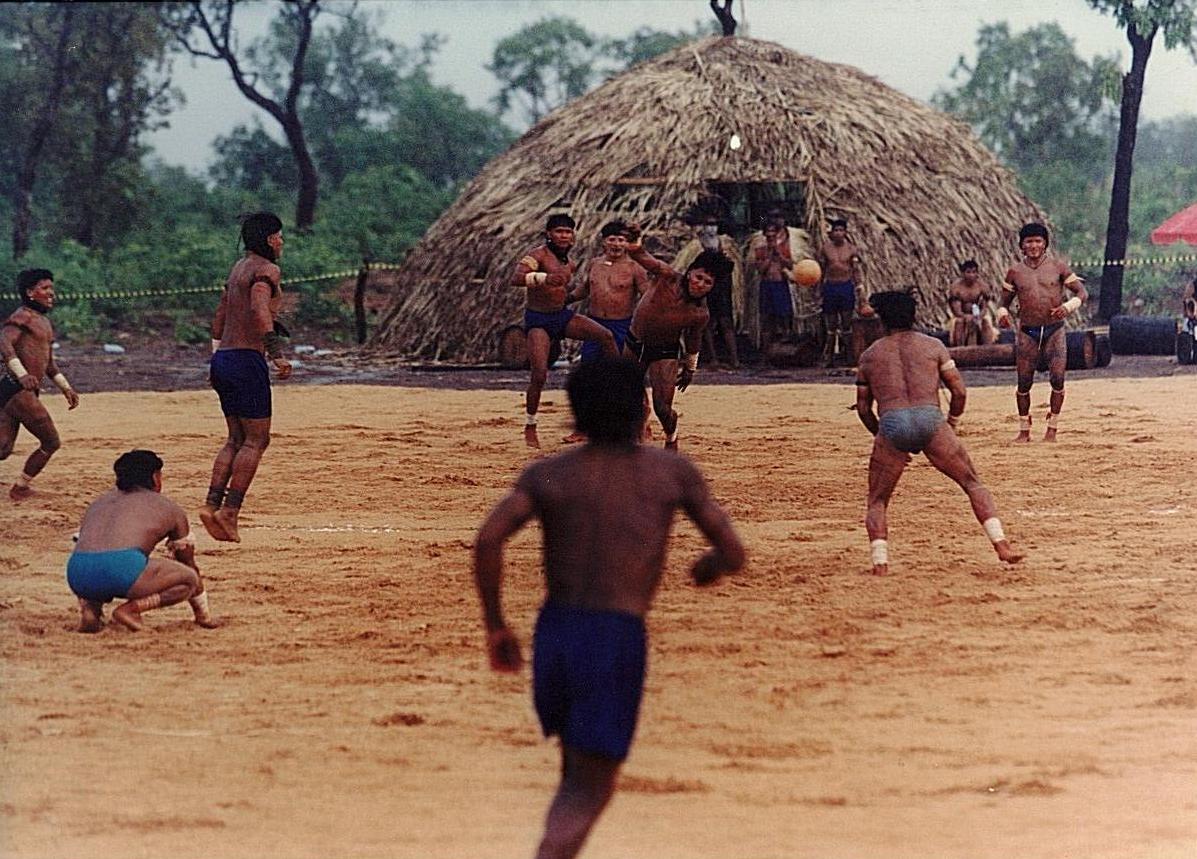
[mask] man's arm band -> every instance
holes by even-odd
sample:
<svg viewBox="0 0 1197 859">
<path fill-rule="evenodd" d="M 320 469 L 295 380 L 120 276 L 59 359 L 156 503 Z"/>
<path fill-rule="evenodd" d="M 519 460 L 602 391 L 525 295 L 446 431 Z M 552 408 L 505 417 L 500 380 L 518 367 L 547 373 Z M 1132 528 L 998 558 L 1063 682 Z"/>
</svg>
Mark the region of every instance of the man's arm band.
<svg viewBox="0 0 1197 859">
<path fill-rule="evenodd" d="M 540 266 L 539 262 L 534 256 L 529 255 L 522 258 L 519 262 L 519 264 L 524 266 L 534 272 L 538 270 Z"/>
<path fill-rule="evenodd" d="M 1070 314 L 1074 313 L 1074 312 L 1081 307 L 1082 301 L 1079 296 L 1075 296 L 1062 303 L 1062 307 Z"/>
<path fill-rule="evenodd" d="M 1008 309 L 1004 306 L 999 306 L 997 313 L 997 317 L 999 320 L 1005 317 L 1009 317 L 1010 313 Z"/>
<path fill-rule="evenodd" d="M 71 390 L 71 386 L 65 375 L 60 372 L 52 376 L 52 380 L 57 387 L 63 392 Z"/>
<path fill-rule="evenodd" d="M 281 358 L 283 354 L 282 345 L 283 338 L 277 332 L 272 331 L 266 333 L 263 338 L 264 347 L 267 354 L 270 358 L 275 359 Z"/>
<path fill-rule="evenodd" d="M 1078 283 L 1083 283 L 1083 279 L 1074 273 L 1070 272 L 1068 276 L 1064 279 L 1063 284 Z"/>
<path fill-rule="evenodd" d="M 529 272 L 524 279 L 525 286 L 531 287 L 538 285 L 543 285 L 546 281 L 548 276 L 547 273 L 541 272 Z"/>
<path fill-rule="evenodd" d="M 697 370 L 698 358 L 699 357 L 698 353 L 686 353 L 683 362 L 685 368 L 691 372 L 695 372 Z"/>
<path fill-rule="evenodd" d="M 7 360 L 7 366 L 16 378 L 20 378 L 28 374 L 28 371 L 18 357 L 15 356 Z"/>
</svg>

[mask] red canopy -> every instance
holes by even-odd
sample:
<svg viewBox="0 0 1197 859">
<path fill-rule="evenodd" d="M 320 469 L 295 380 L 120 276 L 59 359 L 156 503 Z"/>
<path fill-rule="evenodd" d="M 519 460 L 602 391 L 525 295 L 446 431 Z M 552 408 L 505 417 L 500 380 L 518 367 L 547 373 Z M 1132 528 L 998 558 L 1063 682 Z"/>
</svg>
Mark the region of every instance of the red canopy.
<svg viewBox="0 0 1197 859">
<path fill-rule="evenodd" d="M 1150 239 L 1153 244 L 1162 245 L 1183 242 L 1197 245 L 1197 203 L 1173 215 L 1151 233 Z"/>
</svg>

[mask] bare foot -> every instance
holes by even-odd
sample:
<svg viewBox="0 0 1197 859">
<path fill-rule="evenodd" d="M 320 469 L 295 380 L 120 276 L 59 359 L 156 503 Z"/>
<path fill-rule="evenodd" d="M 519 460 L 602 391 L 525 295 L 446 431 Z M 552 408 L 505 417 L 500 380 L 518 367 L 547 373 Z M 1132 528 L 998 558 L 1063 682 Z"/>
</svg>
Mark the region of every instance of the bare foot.
<svg viewBox="0 0 1197 859">
<path fill-rule="evenodd" d="M 539 449 L 541 445 L 540 445 L 537 428 L 535 425 L 530 425 L 524 427 L 524 439 L 527 447 Z"/>
<path fill-rule="evenodd" d="M 562 443 L 571 444 L 584 442 L 588 439 L 584 434 L 574 431 L 562 439 Z"/>
<path fill-rule="evenodd" d="M 678 439 L 671 440 L 667 439 L 664 444 L 664 449 L 668 450 L 677 451 L 678 449 Z"/>
<path fill-rule="evenodd" d="M 1026 443 L 1030 443 L 1030 434 L 1029 430 L 1027 431 L 1020 431 L 1019 433 L 1013 441 L 1017 444 Z"/>
<path fill-rule="evenodd" d="M 888 564 L 875 564 L 872 569 L 872 574 L 876 576 L 886 576 L 890 575 Z"/>
<path fill-rule="evenodd" d="M 1043 440 L 1045 442 L 1055 442 L 1057 434 L 1057 428 L 1048 428 L 1045 433 Z"/>
<path fill-rule="evenodd" d="M 239 508 L 222 507 L 213 514 L 214 522 L 224 534 L 223 540 L 237 543 L 241 542 L 238 527 Z"/>
<path fill-rule="evenodd" d="M 140 631 L 143 627 L 140 614 L 131 602 L 128 602 L 115 609 L 112 615 L 112 619 L 132 631 Z"/>
<path fill-rule="evenodd" d="M 213 617 L 209 614 L 202 616 L 196 615 L 194 622 L 199 626 L 205 629 L 214 629 L 218 628 L 223 624 L 220 620 Z"/>
<path fill-rule="evenodd" d="M 1005 563 L 1014 564 L 1018 563 L 1025 558 L 1025 554 L 1017 551 L 1013 548 L 1007 540 L 1002 540 L 995 543 L 994 547 L 1000 559 Z"/>
<path fill-rule="evenodd" d="M 79 603 L 81 618 L 79 631 L 85 633 L 98 633 L 104 628 L 104 622 L 102 616 L 102 605 L 80 598 Z"/>
<path fill-rule="evenodd" d="M 33 490 L 27 486 L 22 486 L 14 484 L 9 491 L 9 496 L 12 501 L 17 502 L 24 500 L 33 494 Z"/>
<path fill-rule="evenodd" d="M 215 539 L 219 541 L 229 541 L 229 536 L 221 526 L 215 517 L 218 508 L 215 508 L 210 505 L 204 505 L 199 512 L 199 517 L 206 531 Z"/>
</svg>

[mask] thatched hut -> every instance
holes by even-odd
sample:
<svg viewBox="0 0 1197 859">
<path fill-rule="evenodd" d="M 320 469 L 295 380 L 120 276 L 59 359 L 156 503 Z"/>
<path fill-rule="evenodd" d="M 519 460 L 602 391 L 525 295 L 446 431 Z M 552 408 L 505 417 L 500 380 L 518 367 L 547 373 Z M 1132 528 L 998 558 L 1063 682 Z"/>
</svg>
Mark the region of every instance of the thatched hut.
<svg viewBox="0 0 1197 859">
<path fill-rule="evenodd" d="M 855 68 L 811 59 L 770 42 L 740 38 L 708 38 L 639 65 L 547 116 L 486 167 L 433 225 L 400 268 L 393 301 L 370 344 L 386 353 L 469 362 L 493 360 L 499 332 L 522 315 L 523 292 L 506 284 L 514 262 L 540 239 L 547 214 L 568 210 L 579 223 L 578 256 L 596 253 L 601 224 L 618 217 L 637 220 L 659 239 L 667 256 L 691 236 L 681 218 L 715 199 L 742 235 L 756 228 L 765 209 L 780 206 L 819 243 L 830 215 L 846 216 L 866 259 L 866 289 L 873 291 L 914 284 L 927 299 L 920 310 L 922 322 L 937 324 L 947 315 L 945 294 L 960 259 L 976 258 L 985 277 L 997 284 L 1014 252 L 1018 225 L 1043 213 L 1016 188 L 1011 175 L 964 124 L 890 88 Z"/>
</svg>

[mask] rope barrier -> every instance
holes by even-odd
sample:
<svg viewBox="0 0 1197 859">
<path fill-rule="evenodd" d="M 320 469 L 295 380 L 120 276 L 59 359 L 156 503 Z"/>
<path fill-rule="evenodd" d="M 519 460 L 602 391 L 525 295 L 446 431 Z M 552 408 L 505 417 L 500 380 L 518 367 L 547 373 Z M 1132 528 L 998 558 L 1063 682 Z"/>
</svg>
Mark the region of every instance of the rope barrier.
<svg viewBox="0 0 1197 859">
<path fill-rule="evenodd" d="M 219 293 L 226 285 L 222 282 L 216 282 L 209 286 L 174 289 L 151 289 L 81 292 L 69 292 L 58 295 L 58 301 L 87 300 L 117 300 L 211 293 Z M 1197 262 L 1197 253 L 1158 257 L 1130 258 L 1115 260 L 1092 259 L 1073 262 L 1073 268 L 1137 267 Z M 361 268 L 356 268 L 305 276 L 286 278 L 280 282 L 284 286 L 355 277 L 360 273 Z M 364 265 L 368 271 L 399 270 L 403 263 L 388 262 L 369 262 Z"/>
</svg>

